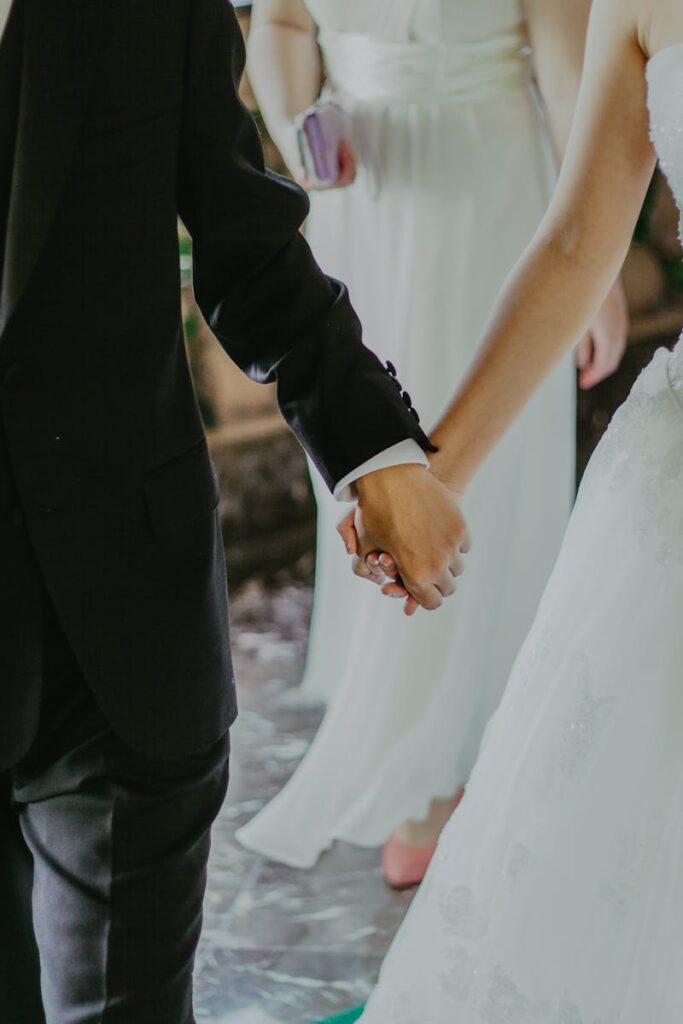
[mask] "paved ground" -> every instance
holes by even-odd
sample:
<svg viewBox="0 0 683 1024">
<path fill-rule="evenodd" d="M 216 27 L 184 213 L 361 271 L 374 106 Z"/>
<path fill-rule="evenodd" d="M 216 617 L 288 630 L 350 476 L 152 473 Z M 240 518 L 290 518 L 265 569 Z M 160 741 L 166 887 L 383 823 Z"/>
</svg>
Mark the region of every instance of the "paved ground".
<svg viewBox="0 0 683 1024">
<path fill-rule="evenodd" d="M 198 961 L 196 996 L 198 1021 L 213 1024 L 306 1024 L 364 1000 L 373 984 L 382 957 L 405 912 L 410 896 L 391 894 L 382 881 L 377 853 L 338 844 L 312 872 L 301 872 L 265 861 L 243 850 L 234 841 L 235 830 L 281 787 L 300 759 L 320 719 L 321 708 L 300 701 L 296 689 L 303 665 L 310 606 L 310 587 L 288 583 L 268 592 L 254 584 L 237 596 L 232 609 L 236 665 L 240 686 L 241 714 L 233 734 L 233 768 L 230 794 L 215 832 L 206 910 L 204 938 Z"/>
</svg>

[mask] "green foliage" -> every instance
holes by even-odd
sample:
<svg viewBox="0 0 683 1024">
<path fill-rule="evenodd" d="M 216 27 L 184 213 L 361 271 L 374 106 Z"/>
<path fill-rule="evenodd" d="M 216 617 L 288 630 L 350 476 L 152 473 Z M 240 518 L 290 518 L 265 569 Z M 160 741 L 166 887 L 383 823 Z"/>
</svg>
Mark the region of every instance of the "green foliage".
<svg viewBox="0 0 683 1024">
<path fill-rule="evenodd" d="M 664 267 L 668 284 L 671 289 L 683 295 L 683 261 L 678 258 L 669 260 L 664 262 Z"/>
<path fill-rule="evenodd" d="M 188 235 L 179 230 L 178 239 L 181 282 L 181 287 L 189 287 L 192 277 L 192 240 Z"/>
<path fill-rule="evenodd" d="M 200 323 L 199 318 L 195 311 L 193 310 L 186 315 L 184 319 L 184 330 L 186 341 L 190 346 L 197 338 L 199 333 Z"/>
<path fill-rule="evenodd" d="M 658 182 L 656 173 L 652 178 L 634 234 L 634 242 L 637 244 L 646 244 L 648 240 L 650 231 L 650 224 Z"/>
</svg>

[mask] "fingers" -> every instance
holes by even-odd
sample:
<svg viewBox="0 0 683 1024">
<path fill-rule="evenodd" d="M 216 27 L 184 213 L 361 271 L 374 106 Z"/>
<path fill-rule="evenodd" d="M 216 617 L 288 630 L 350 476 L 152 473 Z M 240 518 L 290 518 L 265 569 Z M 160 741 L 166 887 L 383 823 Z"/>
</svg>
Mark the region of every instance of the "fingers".
<svg viewBox="0 0 683 1024">
<path fill-rule="evenodd" d="M 402 581 L 398 567 L 392 556 L 386 553 L 373 552 L 366 556 L 366 568 L 371 575 L 373 582 L 378 582 L 378 576 L 382 576 L 382 592 L 385 596 L 393 598 L 406 598 L 410 593 Z M 437 575 L 433 583 L 443 598 L 451 596 L 457 591 L 456 581 L 465 571 L 465 556 L 469 551 L 471 547 L 469 536 L 466 536 L 461 543 L 460 550 L 452 557 L 447 569 Z"/>
<path fill-rule="evenodd" d="M 377 585 L 382 586 L 386 581 L 383 573 L 372 568 L 364 557 L 355 554 L 352 558 L 352 570 L 356 576 Z"/>
<path fill-rule="evenodd" d="M 629 311 L 622 283 L 618 280 L 609 293 L 591 328 L 590 335 L 593 351 L 590 360 L 580 367 L 580 386 L 585 389 L 592 387 L 613 373 L 618 367 L 626 349 L 629 326 Z"/>
<path fill-rule="evenodd" d="M 416 601 L 419 606 L 429 611 L 436 611 L 443 605 L 444 597 L 442 593 L 434 583 L 423 583 L 419 584 L 404 580 L 403 583 L 410 596 Z M 441 581 L 445 585 L 445 581 Z"/>
<path fill-rule="evenodd" d="M 456 579 L 463 575 L 465 571 L 465 559 L 463 553 L 457 553 L 452 558 L 449 564 L 449 570 L 452 577 Z"/>
<path fill-rule="evenodd" d="M 589 390 L 607 378 L 616 370 L 619 361 L 615 360 L 609 348 L 605 346 L 595 345 L 592 360 L 580 373 L 579 380 L 580 387 L 584 390 Z"/>
<path fill-rule="evenodd" d="M 393 581 L 388 581 L 383 584 L 382 588 L 382 592 L 386 597 L 406 599 L 409 596 L 408 592 L 401 583 Z"/>
<path fill-rule="evenodd" d="M 405 599 L 405 614 L 414 614 L 418 605 L 431 611 L 441 608 L 444 600 L 455 592 L 457 579 L 464 571 L 464 559 L 471 546 L 465 523 L 456 498 L 437 478 L 419 469 L 419 475 L 401 476 L 405 467 L 398 467 L 388 481 L 372 487 L 373 477 L 371 473 L 365 489 L 359 491 L 361 500 L 355 514 L 357 540 L 354 559 L 354 572 L 360 577 L 380 584 L 385 596 Z"/>
<path fill-rule="evenodd" d="M 459 564 L 464 566 L 464 561 L 462 557 L 468 555 L 472 549 L 472 544 L 470 534 L 466 527 L 465 527 L 463 535 L 459 545 L 455 560 Z M 461 573 L 456 574 L 460 575 Z"/>
<path fill-rule="evenodd" d="M 455 558 L 449 569 L 438 574 L 432 583 L 405 583 L 399 576 L 395 579 L 387 577 L 380 561 L 368 556 L 364 559 L 357 556 L 352 560 L 354 572 L 358 577 L 381 586 L 382 594 L 387 597 L 397 599 L 406 599 L 405 613 L 412 616 L 419 606 L 431 612 L 439 609 L 445 599 L 453 595 L 457 588 L 456 580 L 464 571 L 464 560 Z"/>
<path fill-rule="evenodd" d="M 378 574 L 383 572 L 381 561 L 381 553 L 377 551 L 373 551 L 365 556 L 366 563 L 371 571 Z"/>
<path fill-rule="evenodd" d="M 399 577 L 399 572 L 397 564 L 391 555 L 387 553 L 382 553 L 379 558 L 380 565 L 386 577 L 394 580 Z"/>
<path fill-rule="evenodd" d="M 347 551 L 352 557 L 352 571 L 360 578 L 381 586 L 386 582 L 386 577 L 380 564 L 380 552 L 375 550 L 368 553 L 368 546 L 372 543 L 366 534 L 361 509 L 357 505 L 347 513 L 338 525 L 337 529 L 344 542 Z"/>
<path fill-rule="evenodd" d="M 456 579 L 454 574 L 449 567 L 439 575 L 435 581 L 435 586 L 443 598 L 451 597 L 456 592 Z"/>
<path fill-rule="evenodd" d="M 339 146 L 338 157 L 338 173 L 336 179 L 320 181 L 308 175 L 302 170 L 294 176 L 299 185 L 307 191 L 326 191 L 348 187 L 355 182 L 357 175 L 357 160 L 351 143 L 347 141 L 342 141 Z"/>
<path fill-rule="evenodd" d="M 375 572 L 382 572 L 386 578 L 396 580 L 399 576 L 398 568 L 395 561 L 392 556 L 387 553 L 375 551 L 370 553 L 365 557 L 369 567 Z"/>
<path fill-rule="evenodd" d="M 340 144 L 338 157 L 339 161 L 339 173 L 337 181 L 337 187 L 346 187 L 352 184 L 355 180 L 357 173 L 357 168 L 355 156 L 352 147 L 347 141 L 343 140 Z"/>
<path fill-rule="evenodd" d="M 591 388 L 600 382 L 606 374 L 605 359 L 606 354 L 604 348 L 600 346 L 594 333 L 590 333 L 588 337 L 590 346 L 588 356 L 580 367 L 579 380 L 579 384 L 582 389 L 587 390 Z"/>
<path fill-rule="evenodd" d="M 590 334 L 591 344 L 591 357 L 584 366 L 580 368 L 579 381 L 580 386 L 583 390 L 587 390 L 595 386 L 613 374 L 619 367 L 625 350 L 626 342 L 626 336 L 625 332 L 607 329 L 601 325 L 596 325 Z"/>
<path fill-rule="evenodd" d="M 584 371 L 589 367 L 592 360 L 593 352 L 593 342 L 591 334 L 587 333 L 578 344 L 575 351 L 575 359 L 576 365 L 579 371 Z"/>
<path fill-rule="evenodd" d="M 344 543 L 347 553 L 352 556 L 358 554 L 358 537 L 355 525 L 355 509 L 351 509 L 338 524 L 337 530 Z"/>
</svg>

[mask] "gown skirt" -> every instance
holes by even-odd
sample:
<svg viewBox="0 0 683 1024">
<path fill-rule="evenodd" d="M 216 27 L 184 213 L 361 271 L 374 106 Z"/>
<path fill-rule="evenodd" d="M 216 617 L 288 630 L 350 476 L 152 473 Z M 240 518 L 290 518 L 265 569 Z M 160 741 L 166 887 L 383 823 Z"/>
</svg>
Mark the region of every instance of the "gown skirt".
<svg viewBox="0 0 683 1024">
<path fill-rule="evenodd" d="M 498 704 L 516 653 L 529 627 L 561 543 L 573 500 L 575 399 L 573 367 L 568 359 L 544 386 L 475 480 L 463 506 L 474 529 L 473 550 L 457 595 L 436 615 L 421 613 L 407 621 L 400 606 L 354 578 L 335 528 L 345 509 L 313 477 L 319 508 L 316 595 L 303 697 L 329 701 L 328 713 L 309 753 L 284 791 L 238 834 L 244 845 L 297 867 L 310 867 L 336 838 L 367 847 L 381 845 L 402 821 L 424 818 L 433 798 L 451 798 L 470 775 L 486 724 Z M 470 362 L 497 293 L 540 222 L 555 183 L 554 159 L 540 103 L 527 76 L 493 95 L 438 102 L 363 102 L 341 93 L 338 98 L 356 116 L 373 168 L 348 189 L 314 194 L 307 233 L 314 252 L 325 271 L 345 281 L 363 323 L 366 343 L 394 364 L 427 430 L 435 422 Z"/>
<path fill-rule="evenodd" d="M 562 550 L 531 631 L 517 659 L 506 693 L 486 732 L 480 757 L 459 810 L 444 830 L 435 858 L 385 963 L 361 1024 L 630 1024 L 679 1024 L 683 1002 L 683 627 L 683 347 L 674 356 L 662 349 L 639 379 L 596 452 L 586 474 Z"/>
</svg>

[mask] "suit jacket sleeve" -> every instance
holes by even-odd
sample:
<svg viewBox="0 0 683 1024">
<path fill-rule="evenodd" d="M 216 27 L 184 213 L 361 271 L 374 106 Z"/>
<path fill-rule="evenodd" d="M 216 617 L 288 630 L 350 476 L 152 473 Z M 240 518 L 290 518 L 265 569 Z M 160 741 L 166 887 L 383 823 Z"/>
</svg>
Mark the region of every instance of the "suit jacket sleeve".
<svg viewBox="0 0 683 1024">
<path fill-rule="evenodd" d="M 276 383 L 279 407 L 331 489 L 354 468 L 396 443 L 412 437 L 425 450 L 433 449 L 383 365 L 362 343 L 360 326 L 344 285 L 322 274 L 299 230 L 310 208 L 305 193 L 292 182 L 265 170 L 258 131 L 236 93 L 245 63 L 244 46 L 237 19 L 228 0 L 191 0 L 179 182 L 179 212 L 193 238 L 195 295 L 202 312 L 227 353 L 253 380 Z"/>
</svg>

